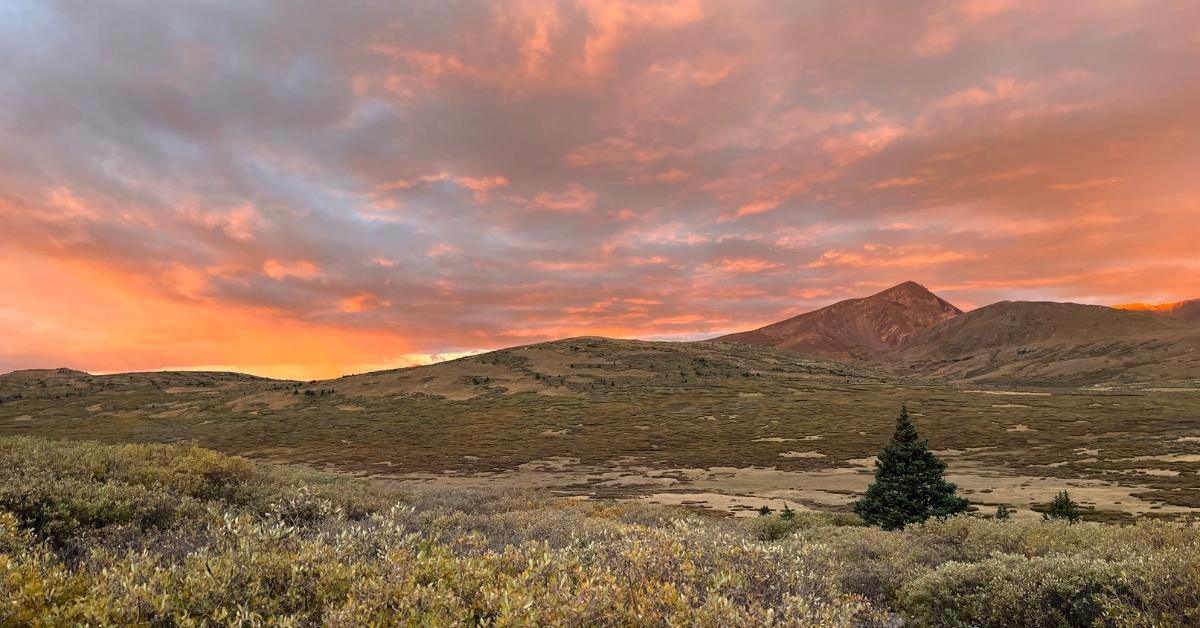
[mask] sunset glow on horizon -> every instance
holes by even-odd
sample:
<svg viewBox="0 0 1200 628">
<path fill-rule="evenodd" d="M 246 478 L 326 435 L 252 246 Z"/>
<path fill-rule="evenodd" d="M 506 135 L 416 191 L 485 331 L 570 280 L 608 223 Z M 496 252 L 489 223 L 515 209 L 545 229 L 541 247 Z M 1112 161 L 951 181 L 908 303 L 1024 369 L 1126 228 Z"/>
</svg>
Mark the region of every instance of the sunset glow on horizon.
<svg viewBox="0 0 1200 628">
<path fill-rule="evenodd" d="M 307 380 L 419 364 L 497 348 L 577 335 L 688 340 L 745 330 L 913 279 L 965 310 L 1002 300 L 1047 300 L 1102 304 L 1165 303 L 1200 297 L 1200 0 L 958 0 L 924 1 L 595 0 L 99 3 L 76 0 L 0 0 L 0 370 L 67 367 L 95 372 L 212 368 Z"/>
</svg>

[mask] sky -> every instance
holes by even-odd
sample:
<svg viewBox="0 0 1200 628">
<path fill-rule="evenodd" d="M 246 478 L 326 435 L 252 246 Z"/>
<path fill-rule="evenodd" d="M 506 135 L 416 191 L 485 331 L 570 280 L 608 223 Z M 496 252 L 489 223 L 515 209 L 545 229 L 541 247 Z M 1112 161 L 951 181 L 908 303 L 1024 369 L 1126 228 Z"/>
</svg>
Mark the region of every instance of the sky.
<svg viewBox="0 0 1200 628">
<path fill-rule="evenodd" d="M 1200 2 L 1193 0 L 795 0 L 510 0 L 258 0 L 0 0 L 0 370 L 68 367 L 97 372 L 206 367 L 305 380 L 423 363 L 490 349 L 576 335 L 685 340 L 748 329 L 913 279 L 966 310 L 1001 300 L 1050 300 L 1105 304 L 1200 298 Z"/>
</svg>

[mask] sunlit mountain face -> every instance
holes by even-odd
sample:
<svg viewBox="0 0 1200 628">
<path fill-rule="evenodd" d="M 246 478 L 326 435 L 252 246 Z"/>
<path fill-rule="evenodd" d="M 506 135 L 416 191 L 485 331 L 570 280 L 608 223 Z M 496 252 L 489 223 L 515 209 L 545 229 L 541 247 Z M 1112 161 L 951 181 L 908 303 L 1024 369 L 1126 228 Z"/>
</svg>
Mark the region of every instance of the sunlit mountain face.
<svg viewBox="0 0 1200 628">
<path fill-rule="evenodd" d="M 1173 302 L 1200 296 L 1200 180 L 1195 176 L 1200 157 L 1200 4 L 1173 0 L 1077 3 L 1036 0 L 840 2 L 550 0 L 351 2 L 68 3 L 9 0 L 0 14 L 0 370 L 66 366 L 97 372 L 182 368 L 229 369 L 307 379 L 434 361 L 482 350 L 574 335 L 698 340 L 754 328 L 913 279 L 966 311 L 1001 300 L 1054 300 L 1093 304 Z"/>
<path fill-rule="evenodd" d="M 1162 315 L 1187 320 L 1200 321 L 1200 299 L 1194 299 L 1185 301 L 1157 304 L 1133 303 L 1116 305 L 1113 307 L 1121 309 L 1153 312 Z"/>
<path fill-rule="evenodd" d="M 1113 308 L 1137 311 L 1147 311 L 1159 313 L 1170 312 L 1186 302 L 1176 302 L 1174 303 L 1154 304 L 1138 303 L 1118 304 L 1113 306 Z"/>
</svg>

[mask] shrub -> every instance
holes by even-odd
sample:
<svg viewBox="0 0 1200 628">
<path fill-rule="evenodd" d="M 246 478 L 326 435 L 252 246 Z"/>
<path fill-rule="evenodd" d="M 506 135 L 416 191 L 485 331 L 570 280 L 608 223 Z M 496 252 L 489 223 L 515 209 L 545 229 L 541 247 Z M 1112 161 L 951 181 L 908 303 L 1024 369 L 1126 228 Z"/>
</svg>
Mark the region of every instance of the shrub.
<svg viewBox="0 0 1200 628">
<path fill-rule="evenodd" d="M 1127 526 L 982 520 L 962 517 L 907 527 L 903 532 L 888 532 L 873 528 L 815 527 L 797 532 L 789 543 L 802 544 L 826 554 L 834 569 L 830 574 L 844 590 L 861 595 L 879 605 L 889 604 L 932 626 L 1009 626 L 990 617 L 1008 614 L 1004 595 L 1026 596 L 1035 602 L 1029 613 L 1041 608 L 1041 616 L 1053 616 L 1074 617 L 1096 617 L 1099 608 L 1104 616 L 1095 625 L 1181 627 L 1194 624 L 1161 618 L 1200 617 L 1200 530 L 1149 519 Z M 1005 580 L 1001 573 L 1007 569 L 1020 576 Z"/>
<path fill-rule="evenodd" d="M 751 526 L 758 539 L 766 541 L 773 541 L 785 538 L 800 530 L 805 530 L 820 526 L 863 526 L 862 520 L 855 515 L 848 513 L 833 513 L 810 511 L 797 511 L 790 508 L 780 513 L 768 515 L 761 515 L 753 520 Z"/>
<path fill-rule="evenodd" d="M 679 510 L 604 502 L 574 502 L 514 491 L 389 491 L 369 482 L 259 464 L 186 446 L 109 446 L 0 438 L 0 626 L 115 625 L 162 626 L 395 626 L 585 626 L 674 625 L 880 627 L 888 609 L 903 612 L 914 626 L 1179 628 L 1200 625 L 1200 531 L 1157 520 L 1125 526 L 985 520 L 959 516 L 890 531 L 865 526 L 855 515 L 794 510 L 746 520 L 703 519 Z"/>
<path fill-rule="evenodd" d="M 1124 562 L 1118 588 L 1101 599 L 1107 621 L 1116 628 L 1185 628 L 1200 625 L 1200 547 L 1193 543 L 1190 547 L 1184 546 L 1171 547 L 1162 551 L 1145 554 Z"/>
<path fill-rule="evenodd" d="M 1001 554 L 978 563 L 949 562 L 902 587 L 896 604 L 918 625 L 971 628 L 978 626 L 994 628 L 1091 628 L 1103 615 L 1101 595 L 1112 590 L 1119 577 L 1119 566 L 1079 555 L 1028 558 L 1023 556 Z"/>
<path fill-rule="evenodd" d="M 67 443 L 20 437 L 0 439 L 0 510 L 13 514 L 21 525 L 57 546 L 87 531 L 116 526 L 131 526 L 143 530 L 161 530 L 188 525 L 202 519 L 209 506 L 260 514 L 275 510 L 275 504 L 299 499 L 328 501 L 331 512 L 338 509 L 349 518 L 361 518 L 394 504 L 399 495 L 366 482 L 298 470 L 257 465 L 246 459 L 188 445 L 130 445 L 106 446 L 93 443 Z"/>
<path fill-rule="evenodd" d="M 700 521 L 677 510 L 553 500 L 526 493 L 473 490 L 389 493 L 366 482 L 261 465 L 188 446 L 111 446 L 0 438 L 0 574 L 0 625 L 283 626 L 635 625 L 866 626 L 881 619 L 880 613 L 859 596 L 845 594 L 826 576 L 831 569 L 822 555 L 754 541 L 736 524 Z M 161 502 L 171 516 L 150 525 L 145 506 Z M 805 512 L 789 523 L 799 526 Z"/>
</svg>

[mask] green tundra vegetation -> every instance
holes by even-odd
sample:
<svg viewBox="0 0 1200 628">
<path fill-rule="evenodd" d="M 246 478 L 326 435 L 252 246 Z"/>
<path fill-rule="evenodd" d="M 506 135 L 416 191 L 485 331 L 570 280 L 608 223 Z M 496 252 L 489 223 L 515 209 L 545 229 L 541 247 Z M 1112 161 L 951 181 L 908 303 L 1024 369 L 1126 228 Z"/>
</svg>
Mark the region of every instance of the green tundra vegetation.
<svg viewBox="0 0 1200 628">
<path fill-rule="evenodd" d="M 997 521 L 961 515 L 891 531 L 865 526 L 855 515 L 794 510 L 749 519 L 705 518 L 686 511 L 551 498 L 528 492 L 394 489 L 376 482 L 251 461 L 191 445 L 102 444 L 13 437 L 0 439 L 0 626 L 788 626 L 881 627 L 901 614 L 910 626 L 1048 628 L 1087 626 L 1182 628 L 1200 624 L 1200 531 L 1156 519 L 1118 526 L 1089 523 Z"/>
<path fill-rule="evenodd" d="M 0 434 L 119 443 L 191 442 L 226 453 L 290 464 L 364 474 L 482 474 L 517 470 L 535 461 L 574 459 L 582 467 L 642 467 L 658 472 L 715 467 L 770 467 L 790 473 L 849 468 L 878 452 L 891 433 L 896 409 L 906 402 L 923 435 L 930 438 L 954 470 L 975 469 L 1068 488 L 1079 482 L 1112 482 L 1133 490 L 1117 511 L 1108 505 L 1092 513 L 1082 493 L 1075 492 L 1088 517 L 1129 518 L 1200 507 L 1200 382 L 1081 384 L 1077 381 L 948 383 L 881 369 L 858 361 L 842 362 L 782 350 L 731 343 L 673 343 L 577 338 L 506 349 L 428 366 L 356 375 L 326 382 L 279 381 L 229 373 L 138 373 L 95 375 L 64 369 L 0 374 Z M 600 498 L 621 498 L 662 491 L 659 484 L 590 485 L 563 481 L 556 491 Z M 959 493 L 991 511 L 1001 502 L 1028 512 L 1029 505 L 960 488 Z"/>
</svg>

